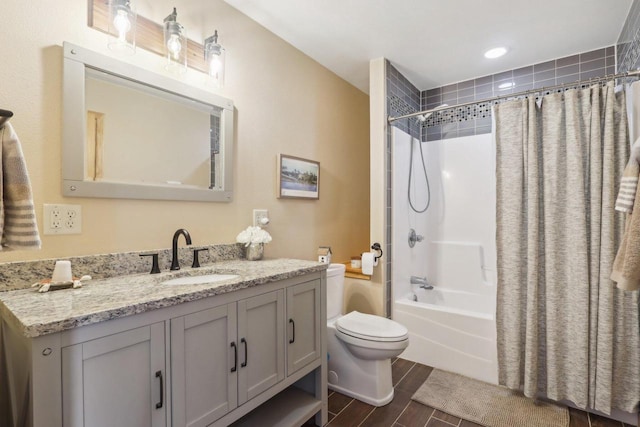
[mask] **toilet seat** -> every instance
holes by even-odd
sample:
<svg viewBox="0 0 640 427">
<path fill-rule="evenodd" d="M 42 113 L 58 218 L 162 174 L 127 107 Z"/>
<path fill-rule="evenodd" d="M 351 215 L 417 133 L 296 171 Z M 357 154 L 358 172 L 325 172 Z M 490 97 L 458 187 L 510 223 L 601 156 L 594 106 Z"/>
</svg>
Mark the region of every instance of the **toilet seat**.
<svg viewBox="0 0 640 427">
<path fill-rule="evenodd" d="M 352 338 L 380 343 L 386 342 L 393 343 L 404 341 L 408 339 L 408 331 L 406 327 L 390 319 L 379 316 L 366 314 L 354 311 L 337 319 L 335 323 L 337 331 Z"/>
</svg>

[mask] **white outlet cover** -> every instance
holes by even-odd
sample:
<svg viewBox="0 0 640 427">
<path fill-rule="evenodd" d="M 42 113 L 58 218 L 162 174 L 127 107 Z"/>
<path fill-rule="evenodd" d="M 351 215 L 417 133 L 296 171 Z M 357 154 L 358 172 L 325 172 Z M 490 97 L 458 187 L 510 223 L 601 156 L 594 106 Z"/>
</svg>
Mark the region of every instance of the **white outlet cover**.
<svg viewBox="0 0 640 427">
<path fill-rule="evenodd" d="M 51 204 L 43 204 L 43 232 L 45 235 L 66 234 L 80 234 L 82 230 L 81 225 L 82 216 L 81 215 L 81 205 Z"/>
<path fill-rule="evenodd" d="M 258 226 L 262 228 L 266 227 L 267 226 L 269 222 L 269 218 L 268 211 L 267 209 L 254 209 L 253 212 L 253 226 Z M 266 224 L 262 224 L 260 220 L 264 218 L 268 219 Z"/>
</svg>

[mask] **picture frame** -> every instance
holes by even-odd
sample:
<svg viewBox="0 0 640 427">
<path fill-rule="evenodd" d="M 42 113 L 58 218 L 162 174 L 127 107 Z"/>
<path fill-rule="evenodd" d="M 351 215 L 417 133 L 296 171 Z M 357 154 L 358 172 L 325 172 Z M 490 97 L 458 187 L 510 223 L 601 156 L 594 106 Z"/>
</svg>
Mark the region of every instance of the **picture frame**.
<svg viewBox="0 0 640 427">
<path fill-rule="evenodd" d="M 294 198 L 318 200 L 320 187 L 320 163 L 316 161 L 283 154 L 278 154 L 277 159 L 277 198 Z"/>
</svg>

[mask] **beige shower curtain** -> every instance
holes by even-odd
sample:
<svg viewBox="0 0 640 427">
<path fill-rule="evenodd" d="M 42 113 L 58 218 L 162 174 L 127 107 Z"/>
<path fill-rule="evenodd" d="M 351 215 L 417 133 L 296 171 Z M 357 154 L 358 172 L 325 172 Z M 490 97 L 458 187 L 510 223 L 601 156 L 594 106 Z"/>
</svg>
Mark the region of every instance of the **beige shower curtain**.
<svg viewBox="0 0 640 427">
<path fill-rule="evenodd" d="M 613 210 L 621 175 L 629 154 L 629 143 L 624 92 L 615 93 L 612 82 L 603 87 L 596 86 L 544 96 L 538 104 L 533 98 L 505 102 L 495 106 L 496 136 L 498 296 L 497 311 L 499 378 L 501 384 L 513 389 L 521 389 L 528 397 L 545 396 L 555 400 L 568 399 L 584 409 L 588 407 L 608 413 L 613 407 L 630 412 L 636 411 L 640 396 L 640 349 L 638 292 L 626 292 L 616 289 L 609 277 L 624 225 L 624 215 Z"/>
</svg>

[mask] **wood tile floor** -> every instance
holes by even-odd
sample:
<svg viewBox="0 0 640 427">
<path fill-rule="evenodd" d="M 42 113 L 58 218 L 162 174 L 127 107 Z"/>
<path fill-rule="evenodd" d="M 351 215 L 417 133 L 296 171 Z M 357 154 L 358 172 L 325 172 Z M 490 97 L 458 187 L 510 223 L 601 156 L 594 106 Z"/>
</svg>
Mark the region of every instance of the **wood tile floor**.
<svg viewBox="0 0 640 427">
<path fill-rule="evenodd" d="M 452 416 L 435 409 L 411 400 L 411 396 L 423 383 L 432 371 L 431 367 L 418 364 L 402 359 L 395 359 L 392 366 L 392 373 L 395 395 L 391 403 L 382 407 L 375 407 L 330 390 L 328 399 L 329 419 L 328 426 L 333 427 L 449 427 L 479 427 L 478 424 Z M 635 427 L 630 425 L 570 408 L 570 427 Z"/>
</svg>

